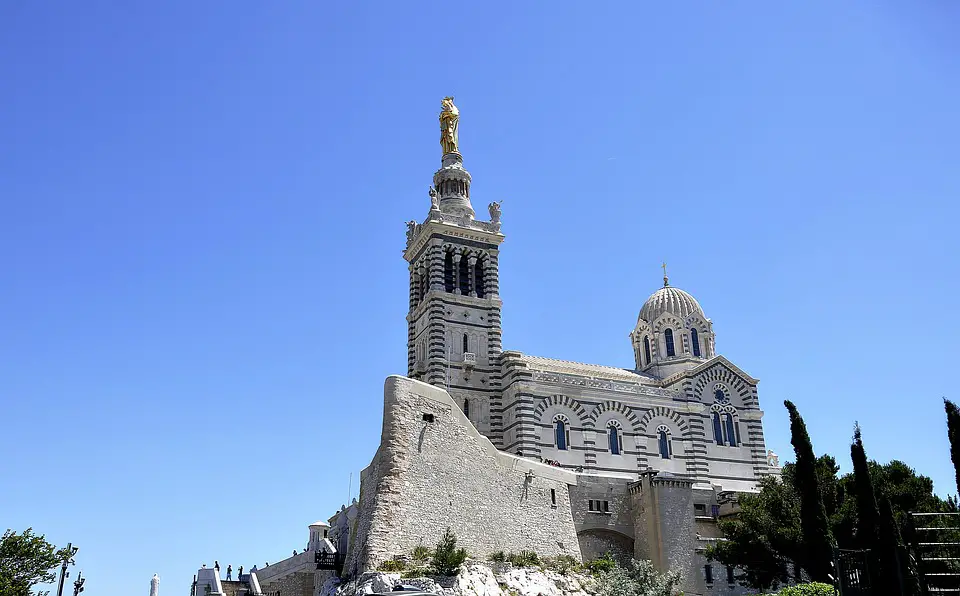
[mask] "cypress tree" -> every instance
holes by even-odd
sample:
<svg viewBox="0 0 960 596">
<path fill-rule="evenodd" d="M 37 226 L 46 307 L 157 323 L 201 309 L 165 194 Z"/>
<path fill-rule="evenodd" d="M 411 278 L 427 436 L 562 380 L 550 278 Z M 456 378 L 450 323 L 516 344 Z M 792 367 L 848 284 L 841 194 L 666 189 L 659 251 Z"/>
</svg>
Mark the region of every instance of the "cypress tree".
<svg viewBox="0 0 960 596">
<path fill-rule="evenodd" d="M 891 560 L 887 552 L 888 546 L 881 537 L 881 518 L 876 494 L 869 469 L 859 425 L 855 424 L 853 440 L 851 447 L 851 459 L 853 464 L 855 497 L 857 506 L 857 519 L 856 540 L 859 548 L 870 550 L 869 574 L 872 585 L 878 591 L 885 587 L 893 586 L 896 576 L 894 569 L 890 567 Z"/>
<path fill-rule="evenodd" d="M 947 420 L 948 437 L 950 446 L 951 459 L 955 469 L 955 474 L 958 491 L 960 491 L 960 412 L 956 404 L 944 397 L 944 404 Z"/>
<path fill-rule="evenodd" d="M 801 565 L 809 574 L 813 581 L 832 583 L 828 576 L 832 573 L 831 563 L 833 559 L 833 540 L 822 499 L 816 468 L 816 459 L 810 439 L 803 420 L 793 403 L 787 400 L 783 403 L 789 412 L 791 423 L 791 443 L 794 448 L 796 458 L 795 467 L 795 477 L 796 485 L 799 489 L 802 536 L 806 561 Z"/>
<path fill-rule="evenodd" d="M 898 594 L 913 596 L 920 594 L 921 590 L 918 573 L 911 563 L 909 555 L 905 547 L 890 501 L 884 494 L 878 498 L 880 510 L 879 542 L 880 560 L 883 565 L 884 580 L 887 591 L 896 589 Z"/>
</svg>

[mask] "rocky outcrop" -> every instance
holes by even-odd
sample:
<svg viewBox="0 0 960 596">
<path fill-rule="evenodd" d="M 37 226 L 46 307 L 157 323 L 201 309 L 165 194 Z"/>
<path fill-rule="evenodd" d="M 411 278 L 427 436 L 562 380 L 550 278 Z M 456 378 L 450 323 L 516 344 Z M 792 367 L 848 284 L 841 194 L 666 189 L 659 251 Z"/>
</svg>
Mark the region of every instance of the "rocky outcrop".
<svg viewBox="0 0 960 596">
<path fill-rule="evenodd" d="M 320 596 L 359 596 L 381 592 L 389 592 L 398 584 L 417 587 L 426 592 L 451 596 L 592 596 L 595 592 L 593 578 L 585 574 L 570 572 L 563 574 L 553 571 L 534 568 L 514 568 L 508 564 L 499 565 L 494 568 L 484 563 L 470 562 L 463 566 L 457 576 L 450 578 L 434 578 L 426 577 L 401 579 L 400 574 L 376 572 L 366 573 L 354 580 L 339 585 L 329 581 L 322 589 Z"/>
</svg>

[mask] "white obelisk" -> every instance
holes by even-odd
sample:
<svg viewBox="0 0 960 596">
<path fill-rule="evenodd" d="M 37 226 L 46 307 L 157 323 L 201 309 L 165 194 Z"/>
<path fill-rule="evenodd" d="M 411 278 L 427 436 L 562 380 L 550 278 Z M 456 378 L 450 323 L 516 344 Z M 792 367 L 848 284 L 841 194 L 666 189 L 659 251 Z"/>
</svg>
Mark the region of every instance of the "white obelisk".
<svg viewBox="0 0 960 596">
<path fill-rule="evenodd" d="M 159 596 L 159 581 L 160 581 L 159 577 L 156 573 L 151 580 L 150 586 L 150 596 Z"/>
</svg>

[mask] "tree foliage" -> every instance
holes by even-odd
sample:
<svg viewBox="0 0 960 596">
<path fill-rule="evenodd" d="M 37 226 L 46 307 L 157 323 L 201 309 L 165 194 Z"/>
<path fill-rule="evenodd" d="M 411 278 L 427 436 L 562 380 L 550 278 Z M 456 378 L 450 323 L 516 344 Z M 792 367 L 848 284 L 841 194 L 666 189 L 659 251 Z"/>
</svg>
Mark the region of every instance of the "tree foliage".
<svg viewBox="0 0 960 596">
<path fill-rule="evenodd" d="M 830 563 L 833 557 L 833 539 L 822 496 L 817 471 L 817 462 L 811 441 L 804 422 L 794 404 L 788 400 L 783 403 L 789 412 L 791 423 L 791 440 L 796 456 L 795 470 L 800 503 L 801 541 L 805 549 L 794 558 L 809 574 L 814 581 L 828 582 L 831 570 Z"/>
<path fill-rule="evenodd" d="M 28 528 L 21 534 L 8 529 L 0 539 L 0 593 L 4 596 L 28 596 L 35 585 L 54 581 L 56 577 L 56 567 L 70 557 L 67 549 L 59 549 L 47 541 L 43 535 L 38 536 L 33 533 L 32 528 Z"/>
<path fill-rule="evenodd" d="M 743 573 L 739 581 L 755 588 L 765 590 L 785 584 L 790 578 L 788 562 L 802 560 L 805 550 L 802 543 L 800 505 L 795 464 L 789 463 L 783 467 L 781 478 L 767 477 L 761 480 L 759 493 L 739 495 L 740 512 L 736 518 L 719 520 L 719 528 L 727 540 L 718 543 L 708 554 L 713 558 L 725 564 L 741 568 Z M 832 514 L 838 509 L 837 488 L 837 464 L 832 456 L 824 455 L 817 459 L 815 468 L 823 501 L 828 504 L 827 513 Z"/>
<path fill-rule="evenodd" d="M 950 446 L 951 459 L 955 469 L 955 475 L 957 488 L 960 492 L 960 411 L 955 403 L 944 398 L 944 404 L 947 420 L 948 437 Z"/>
<path fill-rule="evenodd" d="M 675 571 L 664 573 L 659 572 L 649 560 L 638 561 L 631 558 L 624 566 L 615 563 L 608 569 L 597 574 L 597 595 L 602 596 L 670 596 L 681 579 L 679 572 Z"/>
<path fill-rule="evenodd" d="M 457 549 L 457 539 L 448 527 L 443 536 L 438 543 L 434 552 L 432 562 L 433 569 L 436 574 L 450 576 L 455 575 L 468 556 L 464 548 Z"/>
<path fill-rule="evenodd" d="M 740 512 L 736 517 L 720 520 L 719 527 L 725 539 L 712 548 L 708 554 L 723 564 L 741 568 L 740 582 L 759 590 L 776 588 L 786 583 L 789 578 L 788 562 L 799 560 L 801 525 L 795 464 L 789 463 L 782 468 L 781 478 L 768 477 L 759 482 L 760 493 L 739 495 Z M 930 478 L 918 474 L 906 464 L 895 460 L 883 465 L 871 460 L 868 467 L 878 499 L 885 498 L 889 500 L 891 511 L 900 532 L 905 536 L 909 528 L 909 512 L 957 511 L 955 505 L 938 497 L 933 491 L 933 483 Z M 816 468 L 818 482 L 832 534 L 841 549 L 859 549 L 856 534 L 859 515 L 857 506 L 855 474 L 849 473 L 838 477 L 839 469 L 833 457 L 824 454 L 817 459 Z"/>
<path fill-rule="evenodd" d="M 858 516 L 858 521 L 856 529 L 856 539 L 859 547 L 865 549 L 873 547 L 879 538 L 880 514 L 875 492 L 869 469 L 869 465 L 864 449 L 860 427 L 856 424 L 851 449 L 851 457 L 853 468 L 856 509 Z"/>
</svg>

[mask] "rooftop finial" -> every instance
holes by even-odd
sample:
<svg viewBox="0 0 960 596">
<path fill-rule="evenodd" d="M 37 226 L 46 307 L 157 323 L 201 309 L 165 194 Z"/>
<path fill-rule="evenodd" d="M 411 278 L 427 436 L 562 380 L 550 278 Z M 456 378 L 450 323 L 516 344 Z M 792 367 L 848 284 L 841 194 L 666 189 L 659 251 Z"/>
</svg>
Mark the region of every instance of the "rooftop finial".
<svg viewBox="0 0 960 596">
<path fill-rule="evenodd" d="M 440 121 L 441 135 L 440 142 L 443 154 L 459 154 L 458 147 L 458 138 L 459 110 L 454 104 L 454 98 L 451 96 L 443 98 L 441 104 L 442 110 L 439 116 Z"/>
<path fill-rule="evenodd" d="M 666 269 L 666 264 L 664 261 L 661 266 L 662 266 L 664 272 L 663 281 L 664 283 L 664 287 L 668 287 L 669 283 L 667 274 Z"/>
</svg>

